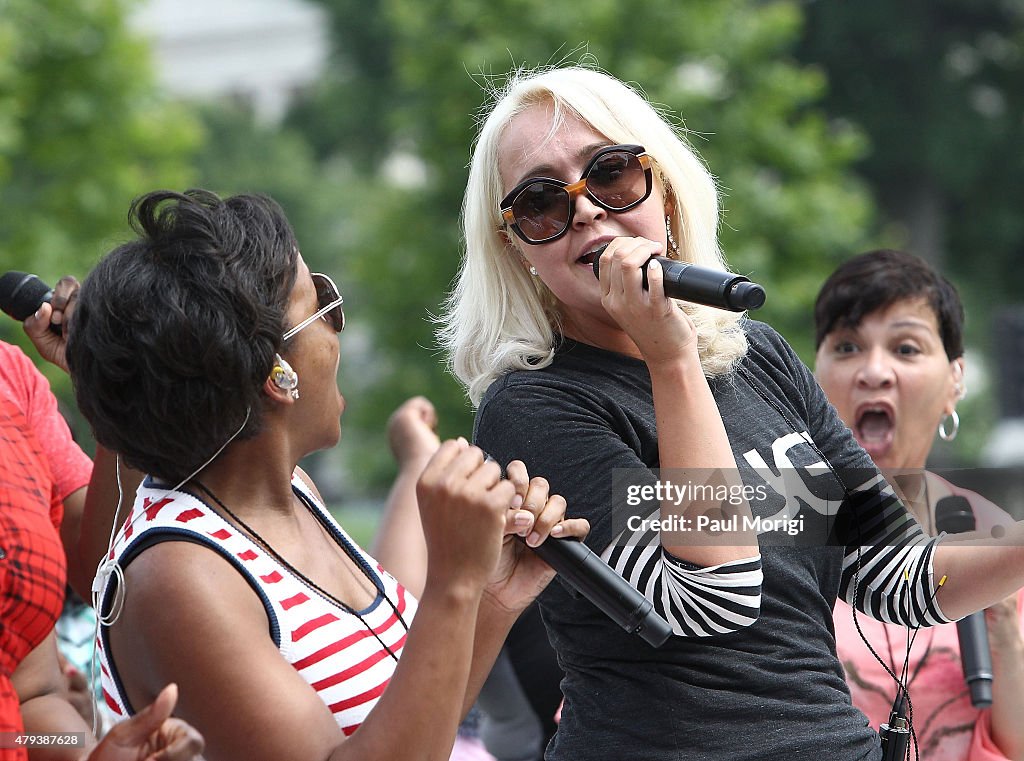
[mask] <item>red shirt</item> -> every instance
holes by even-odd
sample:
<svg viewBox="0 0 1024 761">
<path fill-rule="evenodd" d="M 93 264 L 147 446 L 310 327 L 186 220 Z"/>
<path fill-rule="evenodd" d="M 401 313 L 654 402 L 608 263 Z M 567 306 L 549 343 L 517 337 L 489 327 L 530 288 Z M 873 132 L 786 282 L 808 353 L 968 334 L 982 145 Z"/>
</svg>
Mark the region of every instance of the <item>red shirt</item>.
<svg viewBox="0 0 1024 761">
<path fill-rule="evenodd" d="M 91 460 L 75 443 L 48 382 L 21 348 L 0 341 L 0 396 L 11 400 L 21 411 L 27 421 L 28 427 L 45 446 L 44 451 L 58 496 L 62 500 L 78 489 L 87 486 L 92 470 Z"/>
<path fill-rule="evenodd" d="M 21 731 L 19 701 L 9 678 L 20 661 L 46 637 L 59 615 L 64 595 L 66 573 L 65 557 L 59 534 L 65 497 L 87 485 L 91 472 L 91 461 L 74 442 L 47 381 L 20 349 L 0 341 L 0 731 Z M 25 758 L 24 750 L 0 749 L 0 761 L 19 761 Z"/>
<path fill-rule="evenodd" d="M 23 658 L 41 642 L 53 627 L 60 613 L 63 601 L 66 575 L 65 558 L 59 534 L 62 506 L 41 444 L 29 427 L 26 418 L 13 402 L 0 395 L 0 731 L 21 731 L 19 701 L 10 680 L 11 674 Z M 0 750 L 0 759 L 19 759 L 21 751 Z"/>
</svg>

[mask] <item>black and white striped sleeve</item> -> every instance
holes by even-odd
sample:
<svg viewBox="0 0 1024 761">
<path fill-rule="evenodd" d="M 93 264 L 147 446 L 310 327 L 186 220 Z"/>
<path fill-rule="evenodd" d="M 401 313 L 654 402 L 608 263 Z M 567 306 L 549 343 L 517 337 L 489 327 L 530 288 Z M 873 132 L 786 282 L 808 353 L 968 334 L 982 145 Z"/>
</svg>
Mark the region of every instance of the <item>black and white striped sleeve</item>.
<svg viewBox="0 0 1024 761">
<path fill-rule="evenodd" d="M 752 624 L 757 620 L 760 610 L 762 571 L 760 555 L 707 567 L 701 567 L 679 559 L 664 551 L 656 531 L 628 537 L 621 536 L 602 553 L 603 559 L 654 604 L 655 610 L 668 621 L 675 635 L 690 637 L 704 637 L 737 631 Z"/>
<path fill-rule="evenodd" d="M 847 515 L 849 520 L 843 528 L 846 536 L 841 582 L 841 595 L 850 604 L 871 617 L 886 622 L 912 627 L 937 625 L 951 622 L 940 610 L 936 600 L 937 585 L 934 575 L 933 560 L 935 548 L 941 537 L 928 537 L 899 500 L 880 474 L 850 493 Z"/>
</svg>

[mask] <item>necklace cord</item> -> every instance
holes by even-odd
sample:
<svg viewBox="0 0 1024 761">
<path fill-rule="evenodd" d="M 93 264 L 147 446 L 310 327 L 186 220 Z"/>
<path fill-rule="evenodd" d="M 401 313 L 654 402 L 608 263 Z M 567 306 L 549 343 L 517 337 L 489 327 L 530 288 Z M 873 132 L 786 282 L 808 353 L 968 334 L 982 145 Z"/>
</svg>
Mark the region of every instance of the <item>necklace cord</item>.
<svg viewBox="0 0 1024 761">
<path fill-rule="evenodd" d="M 257 532 L 227 507 L 222 500 L 197 478 L 192 481 L 204 493 L 276 561 L 292 575 L 325 599 L 358 619 L 392 658 L 398 663 L 399 657 L 383 640 L 374 627 L 369 624 L 361 613 L 334 595 L 328 592 L 285 559 Z M 334 532 L 329 530 L 324 518 L 300 494 L 300 501 L 345 553 L 357 566 L 374 587 L 378 596 L 384 598 L 407 633 L 409 626 L 395 604 L 387 594 L 382 581 L 372 570 L 363 558 L 354 556 L 353 551 L 345 542 L 339 542 Z"/>
</svg>

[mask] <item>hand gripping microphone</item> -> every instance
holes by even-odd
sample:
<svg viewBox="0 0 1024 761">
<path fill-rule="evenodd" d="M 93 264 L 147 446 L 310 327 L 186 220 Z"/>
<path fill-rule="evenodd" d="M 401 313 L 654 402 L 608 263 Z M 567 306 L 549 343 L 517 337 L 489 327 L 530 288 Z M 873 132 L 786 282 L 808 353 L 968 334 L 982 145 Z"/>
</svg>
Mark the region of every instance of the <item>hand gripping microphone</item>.
<svg viewBox="0 0 1024 761">
<path fill-rule="evenodd" d="M 549 537 L 539 546 L 530 548 L 554 570 L 572 587 L 626 631 L 637 634 L 652 647 L 661 647 L 672 633 L 670 624 L 653 609 L 653 604 L 582 542 L 573 537 L 559 538 Z M 487 454 L 487 459 L 494 459 Z"/>
<path fill-rule="evenodd" d="M 993 667 L 984 611 L 978 611 L 957 622 L 958 636 L 965 679 L 970 691 L 972 705 L 977 708 L 989 707 L 992 702 Z M 948 496 L 937 501 L 935 507 L 935 522 L 936 530 L 952 534 L 974 531 L 977 523 L 968 500 L 960 496 Z"/>
<path fill-rule="evenodd" d="M 764 288 L 744 276 L 661 257 L 651 257 L 658 260 L 664 272 L 664 290 L 668 297 L 737 312 L 758 309 L 765 303 L 766 295 Z M 593 265 L 595 277 L 599 276 L 599 264 L 601 256 L 607 247 L 607 243 L 595 251 Z M 647 288 L 646 263 L 643 268 L 643 288 Z"/>
<path fill-rule="evenodd" d="M 35 313 L 44 302 L 50 302 L 54 291 L 35 275 L 16 271 L 9 271 L 0 277 L 0 310 L 19 322 L 23 321 Z M 61 335 L 61 326 L 50 323 L 50 331 Z"/>
</svg>

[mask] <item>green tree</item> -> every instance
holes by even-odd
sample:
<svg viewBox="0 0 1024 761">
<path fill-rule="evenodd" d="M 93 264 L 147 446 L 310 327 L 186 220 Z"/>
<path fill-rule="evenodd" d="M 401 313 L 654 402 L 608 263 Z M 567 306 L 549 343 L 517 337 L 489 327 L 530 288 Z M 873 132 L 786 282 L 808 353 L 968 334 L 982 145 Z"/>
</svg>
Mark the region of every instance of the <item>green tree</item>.
<svg viewBox="0 0 1024 761">
<path fill-rule="evenodd" d="M 798 3 L 745 0 L 653 0 L 643 3 L 599 1 L 572 5 L 541 0 L 498 0 L 484 4 L 463 0 L 387 0 L 370 4 L 349 0 L 321 0 L 332 13 L 336 52 L 332 70 L 317 93 L 292 114 L 292 123 L 306 132 L 323 161 L 343 160 L 363 175 L 342 252 L 361 298 L 360 312 L 368 318 L 378 367 L 368 401 L 348 424 L 371 425 L 409 393 L 426 392 L 441 409 L 443 434 L 469 433 L 471 422 L 466 401 L 435 352 L 429 313 L 435 313 L 457 270 L 460 247 L 457 222 L 476 114 L 484 102 L 481 83 L 516 66 L 591 59 L 622 79 L 638 82 L 653 99 L 683 116 L 691 138 L 720 181 L 724 196 L 723 246 L 732 264 L 767 285 L 770 302 L 762 314 L 806 349 L 806 318 L 815 289 L 839 257 L 863 243 L 872 221 L 872 203 L 862 187 L 844 171 L 864 148 L 856 129 L 828 122 L 817 107 L 826 83 L 819 72 L 796 64 L 789 54 L 800 34 L 801 12 Z"/>
<path fill-rule="evenodd" d="M 1024 221 L 1018 211 L 1024 158 L 1019 148 L 1024 134 L 1024 3 L 1019 0 L 938 0 L 926 3 L 889 3 L 882 0 L 866 0 L 858 3 L 808 2 L 806 31 L 798 51 L 801 59 L 822 67 L 832 84 L 824 104 L 837 117 L 855 118 L 869 136 L 871 147 L 855 166 L 871 184 L 881 204 L 882 217 L 897 226 L 897 241 L 959 276 L 974 289 L 992 296 L 1013 293 L 1015 283 L 1003 275 L 1024 248 Z M 984 253 L 986 267 L 979 267 L 965 252 Z"/>
<path fill-rule="evenodd" d="M 1016 272 L 1024 249 L 1024 217 L 1019 213 L 1024 171 L 1024 8 L 1021 0 L 936 0 L 932 2 L 892 3 L 879 0 L 855 2 L 807 2 L 807 25 L 797 52 L 800 59 L 825 71 L 831 85 L 823 104 L 835 118 L 857 119 L 871 144 L 855 166 L 877 197 L 887 245 L 906 248 L 930 260 L 956 283 L 965 301 L 971 366 L 1019 360 L 1014 356 L 1000 356 L 1002 348 L 991 335 L 992 314 L 1005 304 L 1020 301 Z M 997 410 L 990 393 L 969 397 L 965 418 L 970 420 L 956 444 L 957 458 L 972 459 L 985 440 Z"/>
<path fill-rule="evenodd" d="M 126 3 L 121 0 L 0 0 L 0 209 L 0 269 L 30 270 L 51 283 L 66 272 L 82 277 L 100 255 L 125 234 L 128 203 L 142 191 L 161 185 L 180 188 L 191 177 L 189 155 L 202 137 L 198 124 L 185 110 L 164 101 L 154 83 L 145 44 L 131 36 L 125 24 Z M 5 320 L 0 329 L 5 340 L 22 341 L 20 328 Z M 66 393 L 66 382 L 58 379 L 58 387 Z"/>
</svg>

